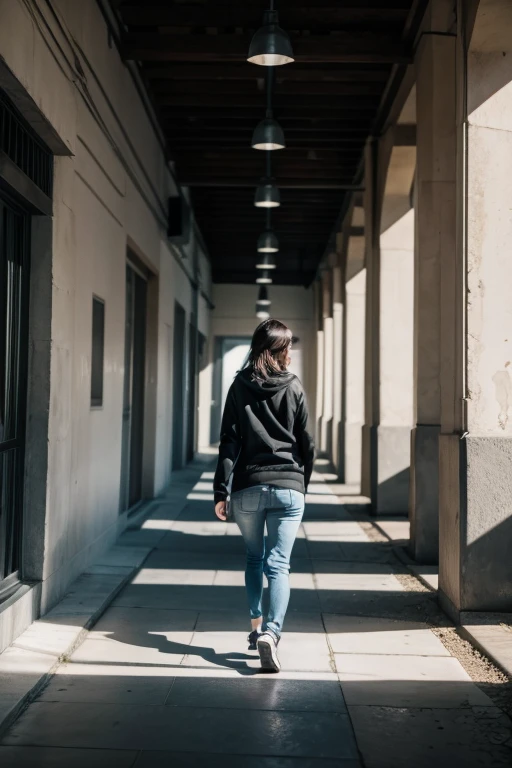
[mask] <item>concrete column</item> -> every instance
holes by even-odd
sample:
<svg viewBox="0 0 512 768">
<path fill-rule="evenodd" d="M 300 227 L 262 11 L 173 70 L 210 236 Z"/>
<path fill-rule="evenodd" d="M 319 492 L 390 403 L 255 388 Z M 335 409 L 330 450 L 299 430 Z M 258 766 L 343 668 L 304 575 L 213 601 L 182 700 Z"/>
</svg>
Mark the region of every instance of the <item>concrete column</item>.
<svg viewBox="0 0 512 768">
<path fill-rule="evenodd" d="M 365 367 L 364 363 L 365 333 L 366 272 L 364 268 L 346 282 L 344 311 L 345 345 L 344 378 L 345 385 L 343 458 L 344 472 L 344 483 L 361 487 L 362 437 L 362 429 L 364 422 L 364 383 Z"/>
<path fill-rule="evenodd" d="M 440 444 L 440 600 L 455 618 L 462 611 L 511 611 L 512 601 L 512 328 L 512 271 L 510 259 L 512 236 L 512 5 L 481 0 L 467 50 L 463 46 L 464 14 L 460 15 L 457 54 L 458 115 L 457 248 L 451 263 L 451 278 L 442 288 L 442 346 L 441 379 L 442 414 Z"/>
<path fill-rule="evenodd" d="M 316 376 L 315 431 L 315 435 L 317 451 L 320 449 L 321 433 L 324 393 L 324 339 L 322 315 L 322 285 L 321 281 L 316 281 L 315 286 L 316 337 Z"/>
<path fill-rule="evenodd" d="M 411 437 L 411 482 L 410 505 L 411 532 L 410 549 L 412 556 L 420 563 L 438 563 L 439 535 L 438 500 L 439 438 L 441 419 L 441 308 L 442 286 L 450 276 L 443 273 L 451 268 L 455 247 L 456 217 L 455 191 L 456 173 L 456 92 L 455 71 L 456 37 L 433 33 L 422 37 L 416 60 L 417 82 L 417 142 L 416 229 L 414 300 L 414 413 L 415 425 Z"/>
<path fill-rule="evenodd" d="M 404 214 L 401 197 L 394 191 L 401 188 L 403 172 L 400 155 L 393 146 L 393 131 L 389 130 L 382 139 L 370 145 L 367 155 L 367 175 L 365 211 L 365 224 L 367 228 L 367 274 L 365 392 L 365 424 L 363 428 L 363 492 L 371 496 L 373 514 L 407 513 L 409 501 L 410 434 L 412 423 L 412 374 L 413 370 L 412 347 L 414 236 L 414 212 L 410 210 Z"/>
<path fill-rule="evenodd" d="M 342 416 L 343 394 L 342 384 L 343 378 L 343 276 L 341 267 L 337 266 L 332 269 L 333 285 L 333 411 L 331 445 L 331 456 L 336 472 L 340 474 L 340 433 Z"/>
<path fill-rule="evenodd" d="M 322 323 L 324 352 L 323 357 L 323 400 L 320 442 L 320 452 L 329 456 L 332 440 L 333 400 L 333 362 L 334 340 L 332 301 L 332 271 L 329 267 L 322 273 Z"/>
</svg>

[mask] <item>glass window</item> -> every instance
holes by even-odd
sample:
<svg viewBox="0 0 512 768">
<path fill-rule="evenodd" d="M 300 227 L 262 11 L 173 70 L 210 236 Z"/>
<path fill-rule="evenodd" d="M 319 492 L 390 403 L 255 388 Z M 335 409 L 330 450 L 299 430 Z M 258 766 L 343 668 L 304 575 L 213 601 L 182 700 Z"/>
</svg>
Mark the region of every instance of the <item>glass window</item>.
<svg viewBox="0 0 512 768">
<path fill-rule="evenodd" d="M 97 297 L 93 297 L 92 316 L 92 349 L 91 372 L 91 407 L 99 407 L 103 405 L 103 381 L 104 359 L 104 342 L 105 320 L 105 303 Z"/>
</svg>

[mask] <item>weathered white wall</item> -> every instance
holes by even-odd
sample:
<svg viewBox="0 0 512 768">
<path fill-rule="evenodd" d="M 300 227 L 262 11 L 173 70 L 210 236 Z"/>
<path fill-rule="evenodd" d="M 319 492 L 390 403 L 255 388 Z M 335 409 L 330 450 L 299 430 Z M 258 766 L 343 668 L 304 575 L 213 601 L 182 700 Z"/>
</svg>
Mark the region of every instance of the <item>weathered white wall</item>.
<svg viewBox="0 0 512 768">
<path fill-rule="evenodd" d="M 205 447 L 210 444 L 210 418 L 212 394 L 212 373 L 215 338 L 225 336 L 246 336 L 251 337 L 260 320 L 255 316 L 255 306 L 259 287 L 255 285 L 242 285 L 221 284 L 213 286 L 213 301 L 215 308 L 212 313 L 211 340 L 209 347 L 208 364 L 201 377 L 200 408 L 200 427 L 199 444 Z M 271 316 L 285 323 L 300 340 L 292 351 L 292 364 L 290 370 L 297 374 L 303 383 L 308 397 L 311 427 L 314 425 L 316 350 L 313 299 L 313 290 L 300 287 L 270 285 L 269 296 L 272 302 L 271 309 Z"/>
<path fill-rule="evenodd" d="M 198 268 L 203 292 L 210 294 L 209 264 L 194 238 L 182 259 L 166 241 L 166 199 L 177 191 L 157 136 L 130 75 L 114 45 L 110 46 L 106 24 L 95 0 L 55 0 L 52 4 L 60 17 L 61 29 L 44 2 L 25 3 L 20 0 L 0 0 L 0 53 L 12 71 L 74 155 L 56 159 L 53 228 L 52 338 L 48 465 L 43 577 L 43 611 L 59 598 L 68 585 L 97 553 L 114 541 L 123 523 L 119 508 L 124 351 L 126 246 L 129 241 L 157 280 L 156 357 L 149 371 L 147 385 L 155 390 L 157 400 L 150 429 L 150 476 L 144 483 L 156 494 L 169 482 L 172 426 L 172 344 L 175 297 L 187 311 L 187 326 L 195 305 L 190 279 Z M 106 305 L 104 403 L 102 410 L 90 409 L 90 378 L 92 294 L 100 296 Z M 199 328 L 204 335 L 209 333 L 209 312 L 204 298 L 198 300 Z"/>
</svg>

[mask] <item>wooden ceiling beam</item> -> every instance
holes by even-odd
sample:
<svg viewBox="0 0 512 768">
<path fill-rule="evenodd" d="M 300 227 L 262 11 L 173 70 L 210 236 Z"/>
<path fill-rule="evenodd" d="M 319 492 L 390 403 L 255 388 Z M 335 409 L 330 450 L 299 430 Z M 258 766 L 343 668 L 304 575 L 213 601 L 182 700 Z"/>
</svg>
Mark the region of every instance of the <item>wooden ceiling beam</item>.
<svg viewBox="0 0 512 768">
<path fill-rule="evenodd" d="M 128 26 L 143 27 L 199 27 L 218 28 L 226 27 L 256 29 L 262 24 L 262 9 L 239 2 L 231 4 L 222 3 L 205 5 L 126 5 L 121 8 L 122 19 Z M 402 25 L 407 18 L 407 8 L 399 7 L 390 0 L 387 8 L 371 6 L 363 7 L 355 1 L 341 7 L 334 4 L 329 6 L 320 0 L 317 5 L 280 7 L 280 23 L 284 28 L 298 30 L 322 27 L 345 29 L 349 26 L 364 24 Z"/>
<path fill-rule="evenodd" d="M 280 179 L 278 185 L 280 189 L 290 188 L 299 189 L 327 189 L 353 191 L 357 191 L 362 189 L 361 185 L 354 184 L 350 181 L 332 180 L 334 181 L 312 180 L 306 178 Z M 238 178 L 212 178 L 197 174 L 181 174 L 180 181 L 183 186 L 196 187 L 205 187 L 214 188 L 218 187 L 249 188 L 254 188 L 255 184 L 254 180 L 245 180 Z"/>
<path fill-rule="evenodd" d="M 207 79 L 202 81 L 151 80 L 151 89 L 156 96 L 172 97 L 177 94 L 206 94 L 217 95 L 224 98 L 224 96 L 253 95 L 260 100 L 263 109 L 265 105 L 265 88 L 263 79 L 256 78 L 248 81 L 211 81 Z M 306 82 L 286 81 L 282 83 L 277 83 L 274 90 L 275 103 L 279 104 L 282 96 L 306 96 L 310 95 L 325 96 L 353 96 L 357 97 L 382 95 L 383 83 L 363 83 L 351 82 L 345 83 L 304 81 Z"/>
<path fill-rule="evenodd" d="M 217 94 L 213 92 L 205 93 L 206 92 L 196 93 L 187 92 L 183 93 L 162 93 L 157 96 L 158 104 L 162 107 L 204 107 L 209 106 L 221 109 L 228 107 L 242 108 L 247 107 L 258 108 L 264 117 L 265 104 L 263 94 L 245 92 L 237 94 Z M 319 108 L 329 112 L 325 96 L 308 94 L 304 96 L 294 95 L 282 95 L 276 103 L 275 110 L 277 116 L 284 114 L 287 108 L 296 108 L 299 104 L 304 113 L 307 110 L 314 113 Z M 370 96 L 346 96 L 337 99 L 337 110 L 347 112 L 367 112 L 373 115 L 378 105 L 378 98 Z"/>
<path fill-rule="evenodd" d="M 160 105 L 159 111 L 162 116 L 171 119 L 203 118 L 208 120 L 219 118 L 232 120 L 236 122 L 252 119 L 255 125 L 262 117 L 262 103 L 256 105 L 220 106 L 218 102 L 213 105 L 191 105 L 175 104 L 171 106 Z M 338 119 L 349 120 L 352 114 L 355 119 L 361 119 L 361 109 L 354 114 L 343 106 L 338 107 L 336 102 L 329 104 L 325 99 L 321 106 L 310 109 L 301 105 L 300 100 L 296 99 L 296 103 L 294 107 L 287 106 L 284 111 L 281 104 L 276 105 L 275 112 L 276 118 L 280 121 L 284 119 L 302 120 L 323 119 Z M 374 110 L 364 110 L 363 120 L 372 119 L 374 115 Z"/>
<path fill-rule="evenodd" d="M 174 34 L 158 35 L 140 32 L 126 35 L 122 48 L 122 52 L 124 60 L 172 62 L 226 62 L 233 61 L 246 62 L 250 41 L 250 35 L 242 34 Z M 296 61 L 305 63 L 404 64 L 411 62 L 411 53 L 401 40 L 383 35 L 355 32 L 351 32 L 326 35 L 308 35 L 293 38 L 292 42 Z"/>
<path fill-rule="evenodd" d="M 276 68 L 275 73 L 276 84 L 288 82 L 314 82 L 349 83 L 362 82 L 386 84 L 391 70 L 388 66 L 382 66 L 378 68 L 360 68 L 344 65 L 301 65 L 294 61 L 293 66 L 287 66 Z M 147 80 L 188 81 L 251 81 L 258 77 L 258 73 L 252 65 L 242 66 L 238 62 L 229 64 L 169 64 L 162 66 L 147 66 L 144 71 Z"/>
</svg>

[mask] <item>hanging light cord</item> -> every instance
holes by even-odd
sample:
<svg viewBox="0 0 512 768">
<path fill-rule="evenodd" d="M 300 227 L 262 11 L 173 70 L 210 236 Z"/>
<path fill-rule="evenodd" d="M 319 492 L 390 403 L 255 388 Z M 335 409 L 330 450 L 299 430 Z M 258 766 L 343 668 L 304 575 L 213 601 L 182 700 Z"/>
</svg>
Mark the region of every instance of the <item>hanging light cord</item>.
<svg viewBox="0 0 512 768">
<path fill-rule="evenodd" d="M 266 78 L 266 114 L 267 118 L 273 118 L 273 108 L 272 101 L 274 78 L 274 67 L 267 67 Z"/>
</svg>

